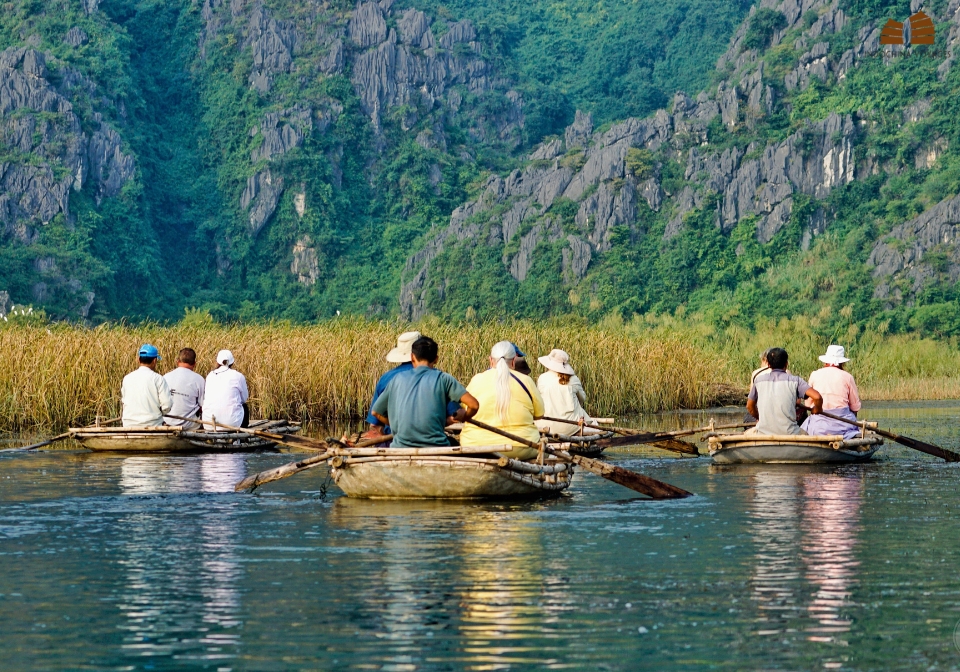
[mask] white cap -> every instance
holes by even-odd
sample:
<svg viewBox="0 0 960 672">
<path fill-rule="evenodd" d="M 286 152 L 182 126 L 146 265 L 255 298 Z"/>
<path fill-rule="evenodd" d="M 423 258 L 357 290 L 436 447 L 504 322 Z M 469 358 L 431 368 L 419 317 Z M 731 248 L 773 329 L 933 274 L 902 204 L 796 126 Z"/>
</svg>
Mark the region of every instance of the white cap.
<svg viewBox="0 0 960 672">
<path fill-rule="evenodd" d="M 845 356 L 845 350 L 843 346 L 835 345 L 830 345 L 825 354 L 818 357 L 820 361 L 826 364 L 838 365 L 850 361 L 850 359 Z"/>
<path fill-rule="evenodd" d="M 421 337 L 420 331 L 412 331 L 406 332 L 398 336 L 396 347 L 390 350 L 386 356 L 386 361 L 393 363 L 403 363 L 411 361 L 412 347 L 413 343 Z"/>
<path fill-rule="evenodd" d="M 225 349 L 218 352 L 216 360 L 218 364 L 225 365 L 233 365 L 235 361 L 233 354 L 230 350 Z"/>
</svg>

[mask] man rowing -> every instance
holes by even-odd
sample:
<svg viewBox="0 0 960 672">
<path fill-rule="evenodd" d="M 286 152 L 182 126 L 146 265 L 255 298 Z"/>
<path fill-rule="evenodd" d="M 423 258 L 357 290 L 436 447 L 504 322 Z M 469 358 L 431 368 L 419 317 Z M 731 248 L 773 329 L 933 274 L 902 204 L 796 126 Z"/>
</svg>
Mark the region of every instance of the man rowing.
<svg viewBox="0 0 960 672">
<path fill-rule="evenodd" d="M 445 426 L 454 422 L 461 422 L 475 415 L 479 407 L 477 399 L 466 390 L 463 385 L 452 376 L 435 368 L 438 358 L 438 344 L 429 337 L 420 336 L 411 346 L 410 368 L 393 376 L 373 405 L 371 412 L 383 426 L 390 426 L 394 437 L 390 447 L 416 447 L 449 446 L 449 440 L 444 431 Z M 448 415 L 449 402 L 458 402 L 464 405 L 453 415 Z"/>
<path fill-rule="evenodd" d="M 748 413 L 759 419 L 756 426 L 744 433 L 767 435 L 790 435 L 807 434 L 797 423 L 796 403 L 806 398 L 811 400 L 813 405 L 811 411 L 814 415 L 821 412 L 823 397 L 803 379 L 787 372 L 788 354 L 783 348 L 771 348 L 767 353 L 767 362 L 769 370 L 758 373 L 753 381 L 747 402 Z"/>
<path fill-rule="evenodd" d="M 202 419 L 206 430 L 214 430 L 217 422 L 236 427 L 246 428 L 249 423 L 249 409 L 247 404 L 249 393 L 245 376 L 234 369 L 235 359 L 230 350 L 220 350 L 215 358 L 219 367 L 209 373 L 205 382 L 205 394 L 203 402 Z"/>
<path fill-rule="evenodd" d="M 124 377 L 121 388 L 122 420 L 123 427 L 158 427 L 164 424 L 164 415 L 170 412 L 173 402 L 168 384 L 156 371 L 157 362 L 161 359 L 157 348 L 150 344 L 143 344 L 138 351 L 139 368 Z"/>
<path fill-rule="evenodd" d="M 501 341 L 491 348 L 489 360 L 490 366 L 488 370 L 474 376 L 466 390 L 478 399 L 480 405 L 477 420 L 519 436 L 535 443 L 540 439 L 539 431 L 534 421 L 544 416 L 544 402 L 538 389 L 530 377 L 515 371 L 516 349 L 510 341 Z M 506 439 L 468 423 L 464 427 L 460 436 L 461 446 L 483 446 L 503 444 Z M 507 441 L 516 447 L 501 453 L 508 457 L 524 460 L 536 457 L 537 450 L 518 443 Z"/>
</svg>

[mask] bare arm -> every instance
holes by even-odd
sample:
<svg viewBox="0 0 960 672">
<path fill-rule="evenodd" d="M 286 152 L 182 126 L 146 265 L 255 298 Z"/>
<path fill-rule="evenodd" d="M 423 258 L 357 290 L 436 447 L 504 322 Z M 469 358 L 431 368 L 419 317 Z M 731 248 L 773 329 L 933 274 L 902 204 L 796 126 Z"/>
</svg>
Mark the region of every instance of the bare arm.
<svg viewBox="0 0 960 672">
<path fill-rule="evenodd" d="M 757 402 L 751 399 L 748 399 L 746 405 L 748 413 L 755 418 L 759 419 L 759 413 L 757 405 Z"/>
<path fill-rule="evenodd" d="M 468 418 L 471 418 L 475 416 L 479 409 L 479 401 L 468 392 L 461 396 L 460 403 L 467 407 L 466 408 L 462 408 L 454 415 L 448 418 L 448 422 L 462 422 Z"/>
<path fill-rule="evenodd" d="M 812 400 L 814 405 L 811 409 L 811 413 L 818 414 L 822 412 L 822 407 L 823 399 L 819 392 L 812 388 L 809 388 L 805 393 L 806 397 Z"/>
<path fill-rule="evenodd" d="M 384 426 L 389 425 L 389 421 L 387 417 L 378 413 L 375 411 L 370 411 L 380 422 Z"/>
</svg>

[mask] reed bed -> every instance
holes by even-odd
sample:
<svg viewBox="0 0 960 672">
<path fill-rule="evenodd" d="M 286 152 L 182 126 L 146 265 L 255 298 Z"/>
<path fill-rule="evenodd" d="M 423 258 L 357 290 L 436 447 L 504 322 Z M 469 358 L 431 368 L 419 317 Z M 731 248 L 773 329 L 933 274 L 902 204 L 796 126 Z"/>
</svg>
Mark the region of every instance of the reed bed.
<svg viewBox="0 0 960 672">
<path fill-rule="evenodd" d="M 525 321 L 481 324 L 447 324 L 428 320 L 417 325 L 339 319 L 318 325 L 294 326 L 283 324 L 231 325 L 107 325 L 92 329 L 63 325 L 17 325 L 0 329 L 0 430 L 55 429 L 120 415 L 119 390 L 122 377 L 136 366 L 136 350 L 141 343 L 151 342 L 161 350 L 160 373 L 173 367 L 180 347 L 192 347 L 199 353 L 198 373 L 208 374 L 217 351 L 228 347 L 237 356 L 236 368 L 247 375 L 254 415 L 317 422 L 364 416 L 375 381 L 390 365 L 383 360 L 399 332 L 416 327 L 441 345 L 439 366 L 464 382 L 487 367 L 488 348 L 501 339 L 512 340 L 527 352 L 536 377 L 542 370 L 535 357 L 557 347 L 567 350 L 589 394 L 588 409 L 602 416 L 708 406 L 741 400 L 761 350 L 779 344 L 792 353 L 791 369 L 804 376 L 819 365 L 815 357 L 827 347 L 795 323 L 769 325 L 761 334 L 735 329 L 717 330 L 692 321 L 629 322 L 610 321 L 595 325 Z M 851 371 L 857 376 L 865 399 L 960 398 L 960 357 L 954 343 L 907 337 L 857 334 L 853 339 Z"/>
</svg>

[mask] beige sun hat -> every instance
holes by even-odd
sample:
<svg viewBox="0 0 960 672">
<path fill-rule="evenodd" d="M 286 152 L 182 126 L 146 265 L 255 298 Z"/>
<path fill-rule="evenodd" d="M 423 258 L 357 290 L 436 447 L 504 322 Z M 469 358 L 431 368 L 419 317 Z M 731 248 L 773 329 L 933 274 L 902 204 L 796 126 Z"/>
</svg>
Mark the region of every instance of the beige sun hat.
<svg viewBox="0 0 960 672">
<path fill-rule="evenodd" d="M 555 372 L 570 375 L 574 375 L 575 371 L 569 364 L 569 356 L 565 351 L 558 349 L 553 349 L 548 355 L 539 357 L 538 361 L 547 369 Z"/>
<path fill-rule="evenodd" d="M 818 357 L 821 362 L 828 364 L 838 365 L 850 361 L 850 359 L 845 356 L 845 350 L 843 346 L 835 345 L 829 345 L 825 354 Z"/>
<path fill-rule="evenodd" d="M 412 347 L 413 343 L 421 337 L 421 333 L 416 331 L 402 333 L 397 339 L 397 346 L 389 351 L 386 356 L 386 361 L 393 363 L 403 363 L 411 361 Z"/>
</svg>

